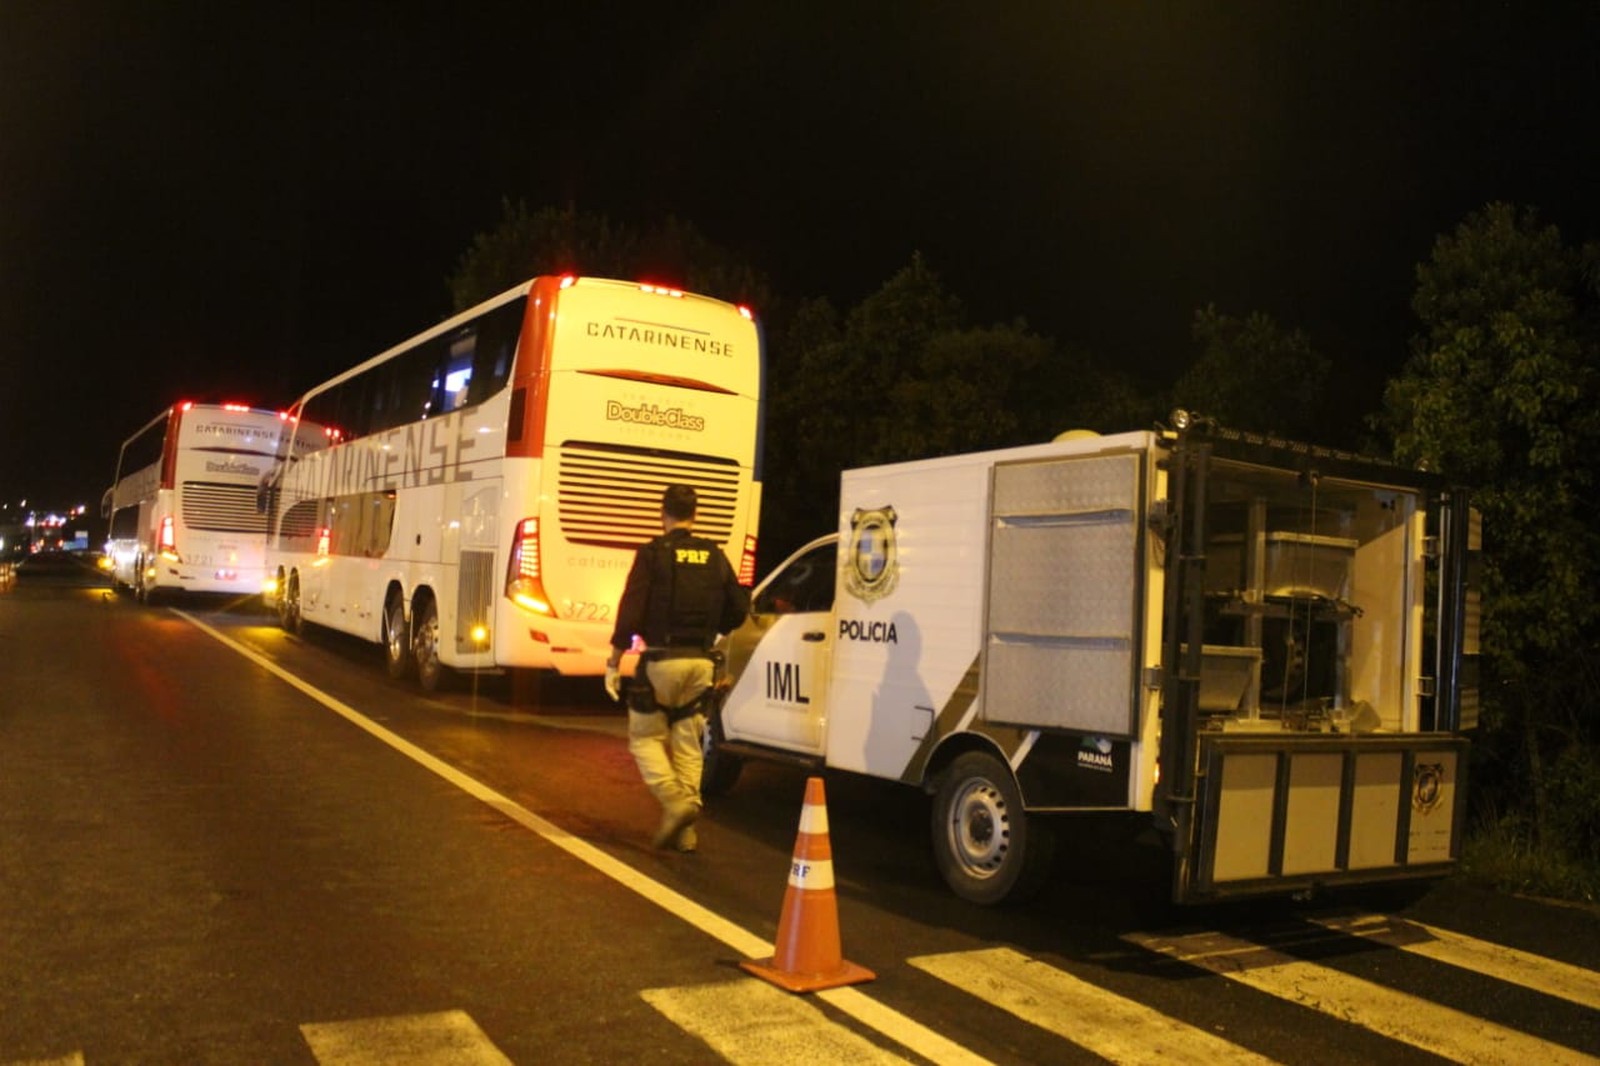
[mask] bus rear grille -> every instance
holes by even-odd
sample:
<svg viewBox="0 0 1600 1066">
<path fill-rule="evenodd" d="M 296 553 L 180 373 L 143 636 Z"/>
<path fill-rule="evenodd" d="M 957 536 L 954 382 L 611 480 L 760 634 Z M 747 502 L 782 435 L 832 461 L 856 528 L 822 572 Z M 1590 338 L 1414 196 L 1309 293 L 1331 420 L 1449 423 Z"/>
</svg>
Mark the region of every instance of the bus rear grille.
<svg viewBox="0 0 1600 1066">
<path fill-rule="evenodd" d="M 183 520 L 189 529 L 236 533 L 265 534 L 268 528 L 268 516 L 257 511 L 255 486 L 249 485 L 191 482 L 183 483 L 181 501 Z"/>
<path fill-rule="evenodd" d="M 686 484 L 695 487 L 699 500 L 695 532 L 724 546 L 731 537 L 741 473 L 735 461 L 702 456 L 568 444 L 562 446 L 558 477 L 558 509 L 561 534 L 572 543 L 632 550 L 661 532 L 661 496 L 667 485 Z"/>
</svg>

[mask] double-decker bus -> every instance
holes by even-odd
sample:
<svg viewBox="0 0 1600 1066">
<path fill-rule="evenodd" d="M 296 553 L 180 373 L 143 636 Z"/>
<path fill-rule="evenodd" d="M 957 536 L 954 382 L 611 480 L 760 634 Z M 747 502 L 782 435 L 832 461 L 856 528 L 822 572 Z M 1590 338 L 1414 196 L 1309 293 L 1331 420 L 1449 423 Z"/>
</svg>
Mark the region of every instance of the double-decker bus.
<svg viewBox="0 0 1600 1066">
<path fill-rule="evenodd" d="M 279 440 L 288 432 L 285 414 L 242 405 L 183 402 L 163 410 L 121 445 L 113 484 L 103 496 L 102 513 L 110 521 L 107 548 L 114 588 L 134 592 L 143 601 L 171 590 L 256 595 L 262 586 L 267 519 L 256 506 L 257 486 L 282 451 Z"/>
<path fill-rule="evenodd" d="M 535 278 L 389 349 L 306 393 L 289 411 L 299 440 L 317 443 L 280 461 L 265 486 L 264 503 L 274 517 L 268 545 L 269 589 L 284 629 L 297 633 L 305 622 L 323 625 L 383 644 L 391 676 L 415 674 L 424 688 L 436 688 L 446 672 L 537 668 L 577 675 L 602 673 L 618 599 L 636 547 L 660 532 L 660 498 L 669 483 L 692 484 L 700 498 L 697 532 L 719 543 L 744 583 L 753 581 L 760 496 L 763 359 L 761 334 L 749 309 L 661 286 L 586 277 Z"/>
</svg>

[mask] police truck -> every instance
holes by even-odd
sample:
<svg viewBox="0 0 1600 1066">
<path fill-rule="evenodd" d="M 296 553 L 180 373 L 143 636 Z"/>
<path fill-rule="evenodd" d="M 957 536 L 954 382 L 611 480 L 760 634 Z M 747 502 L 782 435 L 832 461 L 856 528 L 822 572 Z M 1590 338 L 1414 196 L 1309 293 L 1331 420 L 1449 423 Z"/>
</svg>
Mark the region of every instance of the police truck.
<svg viewBox="0 0 1600 1066">
<path fill-rule="evenodd" d="M 932 845 L 940 872 L 955 894 L 983 905 L 1022 898 L 1041 885 L 1066 812 L 1119 812 L 1152 819 L 1171 853 L 1172 899 L 1181 903 L 1442 876 L 1457 863 L 1465 809 L 1468 733 L 1476 725 L 1478 520 L 1465 492 L 1434 475 L 1361 455 L 1232 430 L 1181 410 L 1163 427 L 1108 436 L 1074 430 L 1049 443 L 844 471 L 837 527 L 793 554 L 756 588 L 749 616 L 720 642 L 727 669 L 706 733 L 705 791 L 729 789 L 745 759 L 774 759 L 898 781 L 930 795 Z"/>
</svg>

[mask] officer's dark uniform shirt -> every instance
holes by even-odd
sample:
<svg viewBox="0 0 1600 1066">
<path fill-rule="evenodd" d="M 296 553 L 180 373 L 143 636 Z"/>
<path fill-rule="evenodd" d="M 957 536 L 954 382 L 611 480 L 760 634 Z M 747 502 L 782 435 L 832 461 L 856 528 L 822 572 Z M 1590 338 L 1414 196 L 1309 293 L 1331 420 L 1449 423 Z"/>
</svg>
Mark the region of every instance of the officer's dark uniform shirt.
<svg viewBox="0 0 1600 1066">
<path fill-rule="evenodd" d="M 735 629 L 748 609 L 748 595 L 736 578 L 723 552 L 711 541 L 680 527 L 655 538 L 638 549 L 628 576 L 611 640 L 613 648 L 628 649 L 634 634 L 640 634 L 650 649 L 686 652 L 708 650 L 718 633 Z"/>
</svg>

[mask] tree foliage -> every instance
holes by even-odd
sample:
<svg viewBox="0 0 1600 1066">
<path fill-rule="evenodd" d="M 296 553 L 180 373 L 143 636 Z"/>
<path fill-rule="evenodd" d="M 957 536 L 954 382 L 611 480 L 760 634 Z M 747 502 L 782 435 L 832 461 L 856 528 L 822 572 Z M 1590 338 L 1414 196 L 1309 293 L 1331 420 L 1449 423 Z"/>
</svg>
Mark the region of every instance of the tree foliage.
<svg viewBox="0 0 1600 1066">
<path fill-rule="evenodd" d="M 1422 327 L 1406 370 L 1388 384 L 1378 424 L 1391 435 L 1398 459 L 1428 463 L 1471 490 L 1484 527 L 1483 620 L 1485 738 L 1479 755 L 1499 759 L 1498 774 L 1484 777 L 1531 801 L 1535 833 L 1548 838 L 1559 811 L 1546 795 L 1565 779 L 1544 769 L 1584 764 L 1573 757 L 1596 728 L 1594 678 L 1599 617 L 1594 589 L 1600 577 L 1600 511 L 1594 498 L 1600 441 L 1600 385 L 1592 310 L 1594 249 L 1574 251 L 1532 211 L 1498 203 L 1486 206 L 1436 243 L 1430 261 L 1419 266 L 1413 308 Z"/>
<path fill-rule="evenodd" d="M 801 306 L 773 339 L 765 542 L 787 548 L 833 525 L 841 469 L 1046 440 L 1065 428 L 1130 429 L 1118 420 L 1138 406 L 1133 389 L 1112 376 L 1095 371 L 1087 359 L 1059 354 L 1052 342 L 1031 332 L 1022 321 L 986 326 L 970 325 L 964 307 L 919 254 L 846 315 L 821 299 Z"/>
<path fill-rule="evenodd" d="M 1201 355 L 1179 379 L 1173 389 L 1174 403 L 1213 416 L 1228 425 L 1305 440 L 1324 440 L 1323 399 L 1331 362 L 1313 349 L 1310 339 L 1303 331 L 1285 329 L 1269 316 L 1257 311 L 1242 319 L 1220 313 L 1213 304 L 1196 311 L 1191 332 L 1201 347 Z"/>
<path fill-rule="evenodd" d="M 1593 590 L 1600 568 L 1593 496 L 1600 430 L 1595 414 L 1599 392 L 1592 331 L 1580 313 L 1581 255 L 1565 246 L 1556 227 L 1542 225 L 1533 212 L 1493 203 L 1437 241 L 1430 262 L 1419 266 L 1413 308 L 1423 328 L 1407 367 L 1386 389 L 1383 419 L 1400 460 L 1426 462 L 1473 489 L 1492 548 L 1486 576 L 1486 638 L 1503 676 L 1568 648 L 1599 619 Z"/>
<path fill-rule="evenodd" d="M 694 292 L 765 308 L 770 304 L 770 287 L 763 274 L 736 254 L 712 242 L 691 223 L 670 216 L 641 230 L 614 221 L 605 215 L 555 207 L 529 208 L 523 201 L 503 200 L 501 219 L 493 230 L 477 234 L 447 281 L 455 310 L 463 310 L 537 275 L 577 273 L 619 278 L 656 280 Z"/>
</svg>

